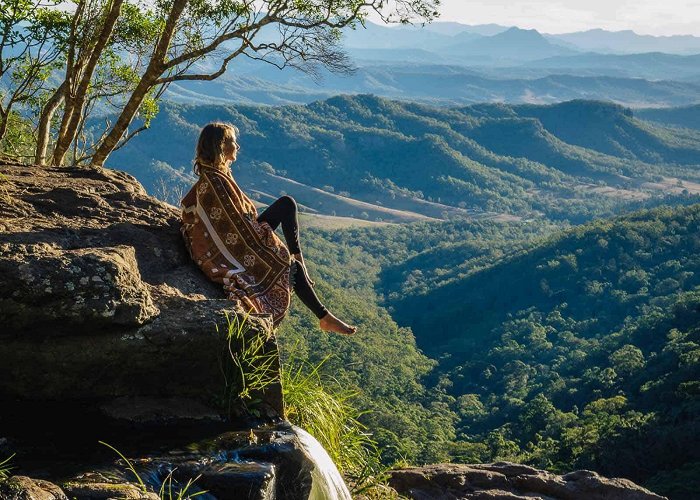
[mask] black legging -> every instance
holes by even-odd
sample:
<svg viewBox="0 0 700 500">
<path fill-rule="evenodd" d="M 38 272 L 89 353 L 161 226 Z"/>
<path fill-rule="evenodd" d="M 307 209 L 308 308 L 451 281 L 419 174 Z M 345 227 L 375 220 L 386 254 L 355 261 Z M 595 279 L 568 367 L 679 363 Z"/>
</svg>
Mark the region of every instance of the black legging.
<svg viewBox="0 0 700 500">
<path fill-rule="evenodd" d="M 291 196 L 283 196 L 268 206 L 258 218 L 258 222 L 266 222 L 275 231 L 281 223 L 283 232 L 290 254 L 301 254 L 299 239 L 299 228 L 297 215 L 298 211 L 296 201 Z M 328 311 L 321 303 L 310 284 L 307 271 L 301 262 L 296 261 L 292 269 L 291 281 L 295 292 L 304 305 L 312 311 L 319 319 L 325 316 Z"/>
</svg>

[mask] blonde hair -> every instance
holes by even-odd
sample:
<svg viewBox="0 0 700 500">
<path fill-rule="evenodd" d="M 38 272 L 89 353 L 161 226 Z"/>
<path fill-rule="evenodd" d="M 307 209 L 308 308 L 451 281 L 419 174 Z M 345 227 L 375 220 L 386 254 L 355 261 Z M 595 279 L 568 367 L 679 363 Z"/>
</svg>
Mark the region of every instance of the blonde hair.
<svg viewBox="0 0 700 500">
<path fill-rule="evenodd" d="M 235 141 L 239 133 L 239 129 L 232 124 L 224 122 L 213 122 L 206 125 L 200 133 L 196 148 L 194 164 L 194 172 L 198 175 L 201 166 L 219 169 L 225 168 L 227 164 L 227 156 L 229 152 L 225 150 L 225 146 L 227 139 L 231 139 Z"/>
</svg>

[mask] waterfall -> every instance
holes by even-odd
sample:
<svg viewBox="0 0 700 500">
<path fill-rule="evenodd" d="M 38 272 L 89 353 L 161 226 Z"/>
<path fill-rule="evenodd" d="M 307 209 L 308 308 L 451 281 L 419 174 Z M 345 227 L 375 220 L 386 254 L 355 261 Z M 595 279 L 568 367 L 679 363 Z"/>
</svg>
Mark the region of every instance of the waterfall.
<svg viewBox="0 0 700 500">
<path fill-rule="evenodd" d="M 309 500 L 352 500 L 351 495 L 344 481 L 337 468 L 324 448 L 314 437 L 304 430 L 298 427 L 292 426 L 307 456 L 311 459 L 315 466 L 312 472 L 312 487 Z"/>
<path fill-rule="evenodd" d="M 135 472 L 121 464 L 104 467 L 103 472 L 133 483 L 140 479 L 152 491 L 158 492 L 164 485 L 166 499 L 172 494 L 176 498 L 191 479 L 195 481 L 187 489 L 188 494 L 197 494 L 197 500 L 260 498 L 266 500 L 274 500 L 279 497 L 314 500 L 352 500 L 350 492 L 337 468 L 326 450 L 312 435 L 300 428 L 285 422 L 270 428 L 256 428 L 255 439 L 260 439 L 260 443 L 250 444 L 248 431 L 239 431 L 222 434 L 215 439 L 191 444 L 185 449 L 128 463 L 135 468 Z"/>
</svg>

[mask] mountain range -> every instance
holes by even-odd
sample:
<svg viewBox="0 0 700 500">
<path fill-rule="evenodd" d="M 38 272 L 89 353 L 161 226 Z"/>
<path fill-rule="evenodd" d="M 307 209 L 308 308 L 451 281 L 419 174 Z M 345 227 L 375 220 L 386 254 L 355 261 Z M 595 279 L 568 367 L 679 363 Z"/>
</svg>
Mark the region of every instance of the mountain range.
<svg viewBox="0 0 700 500">
<path fill-rule="evenodd" d="M 620 32 L 591 31 L 564 35 L 546 35 L 533 30 L 494 25 L 468 26 L 455 23 L 437 23 L 423 27 L 411 26 L 390 27 L 367 22 L 365 27 L 344 30 L 343 44 L 355 67 L 351 74 L 335 74 L 322 70 L 312 75 L 290 67 L 283 71 L 273 65 L 246 59 L 236 59 L 228 72 L 212 82 L 178 82 L 170 86 L 166 94 L 167 100 L 189 104 L 211 103 L 286 104 L 303 104 L 345 93 L 356 94 L 370 93 L 383 97 L 445 105 L 485 102 L 536 103 L 542 104 L 574 99 L 609 100 L 635 108 L 693 105 L 700 101 L 700 37 L 652 37 Z M 197 72 L 210 72 L 218 68 L 219 60 L 211 58 L 197 62 Z M 611 51 L 596 48 L 620 42 L 620 50 Z"/>
<path fill-rule="evenodd" d="M 274 68 L 243 62 L 235 71 L 212 82 L 180 82 L 170 86 L 166 94 L 168 100 L 185 104 L 199 104 L 216 102 L 222 104 L 236 103 L 278 105 L 289 104 L 304 104 L 341 94 L 357 94 L 370 93 L 384 97 L 444 105 L 454 105 L 484 102 L 533 103 L 545 104 L 580 98 L 608 100 L 635 107 L 663 107 L 693 104 L 700 100 L 700 84 L 693 81 L 648 80 L 637 77 L 630 67 L 645 68 L 639 72 L 659 74 L 665 68 L 669 74 L 687 77 L 696 70 L 684 60 L 670 61 L 656 69 L 653 63 L 655 55 L 645 55 L 630 63 L 627 70 L 625 62 L 614 68 L 614 61 L 604 62 L 602 70 L 573 68 L 567 75 L 564 69 L 547 67 L 553 59 L 543 59 L 544 69 L 520 68 L 513 71 L 514 77 L 509 77 L 510 69 L 475 69 L 463 66 L 429 63 L 430 56 L 426 55 L 422 62 L 387 63 L 380 61 L 373 61 L 357 68 L 354 74 L 347 76 L 325 74 L 321 84 L 309 75 L 293 70 L 282 72 Z M 566 59 L 563 65 L 572 66 L 571 60 Z M 613 76 L 622 73 L 635 76 Z"/>
<path fill-rule="evenodd" d="M 361 29 L 346 31 L 345 43 L 347 47 L 358 48 L 420 47 L 427 48 L 441 48 L 463 44 L 467 46 L 480 39 L 484 45 L 492 44 L 496 45 L 507 40 L 514 42 L 529 40 L 541 46 L 553 46 L 580 52 L 595 52 L 611 54 L 633 54 L 649 52 L 661 52 L 687 55 L 700 53 L 700 37 L 689 35 L 657 36 L 636 34 L 633 30 L 613 31 L 598 29 L 567 33 L 553 34 L 540 33 L 535 30 L 495 24 L 479 25 L 470 25 L 453 22 L 437 22 L 420 27 L 412 26 L 385 26 L 367 22 L 366 27 L 370 36 L 364 36 Z"/>
<path fill-rule="evenodd" d="M 596 214 L 611 214 L 625 207 L 655 203 L 667 196 L 692 196 L 700 191 L 700 133 L 689 129 L 678 129 L 637 119 L 629 108 L 598 101 L 571 101 L 547 106 L 484 104 L 448 108 L 393 101 L 367 95 L 340 96 L 302 106 L 200 106 L 166 105 L 149 128 L 111 156 L 109 165 L 130 171 L 152 191 L 162 184 L 177 192 L 191 183 L 191 160 L 199 129 L 212 120 L 226 120 L 240 127 L 242 149 L 234 169 L 239 182 L 263 203 L 283 194 L 293 194 L 309 213 L 381 222 L 470 217 L 526 218 L 543 216 L 551 219 L 584 220 Z"/>
</svg>

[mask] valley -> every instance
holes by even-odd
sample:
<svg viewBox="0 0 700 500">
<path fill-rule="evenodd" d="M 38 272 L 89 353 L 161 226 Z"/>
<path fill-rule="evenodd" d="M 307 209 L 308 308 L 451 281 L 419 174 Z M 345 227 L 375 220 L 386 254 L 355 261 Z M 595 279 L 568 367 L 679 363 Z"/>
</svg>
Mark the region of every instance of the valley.
<svg viewBox="0 0 700 500">
<path fill-rule="evenodd" d="M 399 223 L 423 220 L 443 220 L 466 217 L 512 219 L 539 217 L 559 220 L 580 221 L 672 199 L 699 195 L 700 133 L 687 129 L 678 129 L 638 119 L 627 107 L 596 101 L 572 101 L 548 106 L 488 104 L 446 108 L 387 100 L 372 96 L 341 96 L 303 106 L 269 107 L 241 106 L 189 106 L 166 104 L 148 131 L 112 155 L 109 165 L 132 172 L 151 191 L 166 183 L 172 192 L 171 202 L 177 204 L 183 189 L 192 181 L 190 158 L 198 129 L 211 120 L 226 120 L 240 125 L 242 150 L 234 175 L 262 203 L 284 194 L 293 195 L 308 213 L 369 221 Z"/>
<path fill-rule="evenodd" d="M 357 387 L 357 405 L 370 411 L 361 418 L 374 435 L 387 462 L 406 456 L 417 462 L 513 460 L 555 470 L 584 467 L 630 478 L 679 499 L 687 492 L 699 459 L 691 450 L 673 445 L 679 434 L 695 440 L 697 360 L 697 260 L 700 187 L 700 134 L 672 123 L 673 109 L 658 115 L 599 101 L 572 101 L 549 105 L 480 104 L 454 107 L 440 107 L 360 95 L 285 107 L 167 105 L 153 124 L 148 142 L 138 138 L 112 156 L 113 165 L 125 168 L 148 185 L 157 180 L 184 187 L 189 181 L 189 148 L 202 124 L 218 118 L 240 126 L 242 150 L 233 175 L 261 206 L 287 193 L 300 203 L 309 271 L 318 278 L 318 294 L 340 314 L 353 320 L 362 333 L 349 341 L 318 333 L 311 316 L 297 302 L 280 332 L 283 354 L 323 364 L 323 372 L 342 387 Z M 684 425 L 676 431 L 672 424 L 677 411 L 683 412 Z M 636 465 L 643 455 L 650 469 Z"/>
<path fill-rule="evenodd" d="M 81 101 L 52 87 L 62 76 L 62 59 L 48 68 L 37 88 L 13 104 L 0 145 L 0 197 L 14 240 L 5 243 L 5 264 L 14 282 L 7 286 L 6 309 L 34 321 L 25 305 L 79 320 L 90 337 L 103 322 L 114 345 L 124 349 L 125 339 L 158 351 L 147 335 L 119 334 L 121 315 L 132 315 L 128 328 L 188 341 L 179 331 L 181 315 L 195 336 L 211 326 L 199 312 L 214 307 L 232 330 L 222 289 L 206 280 L 181 244 L 177 206 L 197 179 L 192 167 L 201 128 L 214 121 L 236 125 L 236 154 L 224 150 L 220 137 L 211 160 L 236 157 L 231 175 L 260 211 L 279 197 L 291 195 L 298 204 L 302 247 L 315 292 L 330 311 L 358 328 L 356 336 L 323 333 L 316 318 L 297 297 L 277 330 L 258 317 L 275 344 L 276 411 L 317 437 L 358 492 L 366 481 L 381 492 L 388 468 L 413 464 L 515 462 L 562 474 L 579 468 L 631 480 L 673 500 L 700 500 L 700 79 L 700 36 L 654 36 L 599 29 L 554 33 L 497 24 L 431 23 L 385 27 L 365 18 L 294 41 L 298 57 L 274 45 L 281 33 L 270 26 L 259 27 L 265 58 L 233 35 L 216 50 L 178 62 L 144 95 L 129 125 L 112 145 L 103 171 L 92 161 L 143 69 L 128 55 L 143 48 L 130 38 L 161 25 L 146 15 L 136 26 L 116 25 L 116 42 L 102 57 Z M 112 274 L 81 277 L 80 286 L 107 287 L 129 275 L 93 316 L 72 312 L 86 300 L 58 275 L 75 272 L 71 262 L 99 263 L 96 273 L 106 270 L 99 259 L 115 262 Z M 25 257 L 49 273 L 56 272 L 55 284 L 41 286 L 25 273 Z M 247 47 L 218 78 L 210 78 L 237 42 Z M 48 117 L 48 154 L 66 147 L 59 156 L 40 155 L 41 117 Z M 12 441 L 0 436 L 0 484 L 4 478 Z M 19 72 L 0 74 L 0 97 L 6 96 Z M 175 52 L 203 41 L 184 37 L 169 48 Z M 220 376 L 205 353 L 197 359 L 212 377 Z M 94 353 L 70 348 L 91 369 Z M 34 338 L 21 338 L 27 358 L 31 360 Z M 15 306 L 15 283 L 30 292 Z M 37 324 L 53 342 L 50 320 Z M 146 355 L 135 373 L 147 372 L 151 361 Z M 260 418 L 254 399 L 244 413 Z M 244 254 L 244 266 L 259 265 L 256 257 Z M 241 434 L 243 448 L 258 435 Z M 241 241 L 229 231 L 220 241 Z M 56 381 L 73 391 L 66 376 Z M 151 382 L 155 394 L 167 384 Z M 26 232 L 35 213 L 40 221 Z"/>
</svg>

